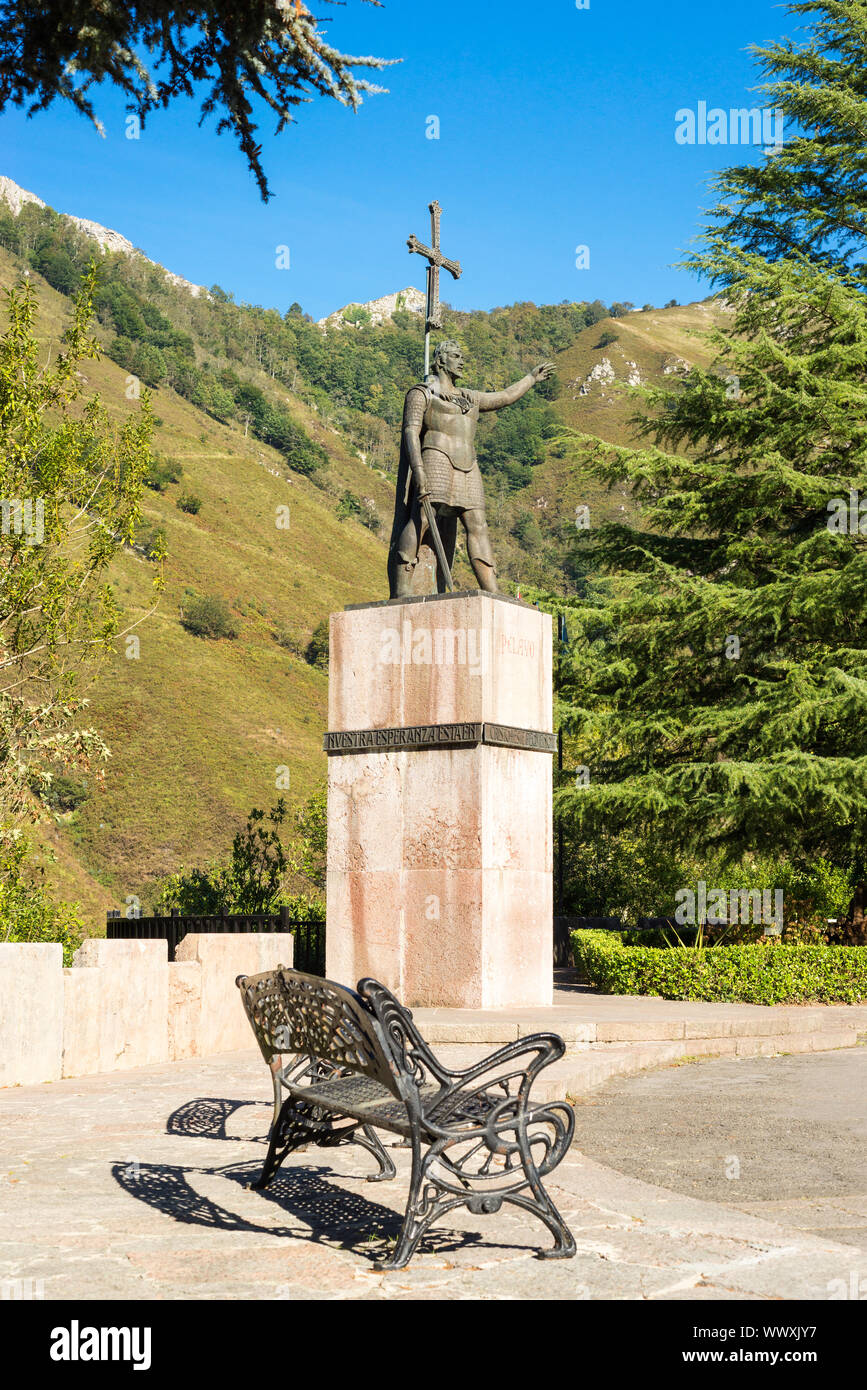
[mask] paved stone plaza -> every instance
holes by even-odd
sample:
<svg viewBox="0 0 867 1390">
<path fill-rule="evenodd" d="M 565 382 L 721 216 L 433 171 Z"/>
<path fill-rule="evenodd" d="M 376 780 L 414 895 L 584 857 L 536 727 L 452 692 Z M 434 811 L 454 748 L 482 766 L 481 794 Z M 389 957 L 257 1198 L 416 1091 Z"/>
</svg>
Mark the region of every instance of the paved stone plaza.
<svg viewBox="0 0 867 1390">
<path fill-rule="evenodd" d="M 686 1196 L 680 1174 L 667 1169 L 676 1191 L 659 1185 L 665 1125 L 651 1136 L 648 1151 L 656 1155 L 640 1178 L 616 1171 L 620 1111 L 636 1085 L 655 1095 L 652 1110 L 681 1120 L 670 1144 L 683 1145 L 694 1098 L 687 1085 L 680 1108 L 671 1099 L 687 1081 L 703 1090 L 705 1118 L 715 1084 L 721 1090 L 758 1068 L 768 1085 L 796 1062 L 802 1069 L 802 1120 L 809 1110 L 810 1084 L 817 1101 L 833 1076 L 841 1103 L 867 1061 L 863 1048 L 785 1059 L 724 1059 L 671 1068 L 599 1089 L 577 1100 L 577 1145 L 547 1184 L 576 1236 L 578 1256 L 565 1262 L 539 1262 L 533 1254 L 550 1240 L 546 1230 L 515 1208 L 487 1218 L 453 1213 L 424 1243 L 406 1272 L 379 1274 L 372 1266 L 398 1228 L 406 1191 L 407 1151 L 394 1149 L 399 1179 L 377 1186 L 363 1181 L 374 1165 L 363 1150 L 311 1151 L 291 1157 L 266 1194 L 246 1189 L 261 1165 L 271 1109 L 269 1080 L 261 1058 L 249 1052 L 0 1092 L 0 1278 L 42 1290 L 46 1299 L 756 1299 L 829 1298 L 829 1289 L 867 1286 L 867 1253 L 857 1229 L 867 1210 L 867 1193 L 829 1193 L 836 1213 L 807 1219 L 803 1189 L 799 1213 L 758 1202 L 747 1211 L 722 1203 L 719 1181 L 694 1182 Z M 641 1171 L 640 1123 L 624 1126 L 624 1165 Z M 812 1151 L 822 1148 L 822 1125 L 835 1143 L 827 1104 L 816 1112 Z M 766 1086 L 763 1081 L 747 1121 L 759 1125 Z M 766 1155 L 769 1170 L 789 1162 L 778 1146 Z M 726 1153 L 738 1151 L 734 1130 L 718 1138 Z M 579 1151 L 585 1129 L 595 1158 Z M 723 1155 L 713 1150 L 711 1169 L 716 1179 Z M 814 1200 L 823 1198 L 821 1172 Z"/>
</svg>

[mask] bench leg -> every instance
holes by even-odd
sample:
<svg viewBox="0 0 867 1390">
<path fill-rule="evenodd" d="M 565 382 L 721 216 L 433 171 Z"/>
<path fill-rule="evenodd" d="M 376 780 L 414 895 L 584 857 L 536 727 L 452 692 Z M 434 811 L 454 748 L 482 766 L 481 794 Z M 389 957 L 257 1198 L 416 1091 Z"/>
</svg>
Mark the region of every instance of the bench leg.
<svg viewBox="0 0 867 1390">
<path fill-rule="evenodd" d="M 425 1178 L 424 1165 L 419 1138 L 414 1134 L 412 1141 L 412 1169 L 404 1221 L 396 1247 L 389 1259 L 376 1263 L 375 1268 L 379 1271 L 397 1271 L 407 1266 L 428 1223 L 424 1218 L 424 1203 L 420 1199 Z"/>
<path fill-rule="evenodd" d="M 559 1211 L 544 1187 L 532 1154 L 526 1128 L 521 1126 L 517 1136 L 524 1172 L 533 1197 L 518 1193 L 511 1193 L 506 1199 L 534 1213 L 545 1224 L 555 1237 L 555 1247 L 541 1250 L 538 1257 L 542 1259 L 570 1258 L 576 1254 L 575 1242 Z M 570 1110 L 563 1132 L 566 1148 L 570 1142 L 574 1123 Z"/>
<path fill-rule="evenodd" d="M 510 1194 L 503 1199 L 521 1207 L 537 1216 L 548 1228 L 555 1237 L 555 1244 L 553 1248 L 540 1250 L 537 1257 L 541 1259 L 560 1259 L 573 1257 L 576 1253 L 575 1241 L 558 1210 L 539 1180 L 535 1178 L 530 1184 L 535 1200 L 521 1194 Z"/>
<path fill-rule="evenodd" d="M 312 1142 L 317 1142 L 311 1131 L 310 1117 L 305 1117 L 297 1102 L 290 1097 L 284 1102 L 277 1118 L 271 1127 L 268 1150 L 262 1172 L 257 1181 L 251 1184 L 252 1190 L 262 1190 L 269 1184 L 290 1152 L 306 1147 Z"/>
<path fill-rule="evenodd" d="M 367 1182 L 378 1182 L 388 1180 L 396 1177 L 396 1168 L 391 1158 L 383 1146 L 374 1129 L 368 1125 L 364 1125 L 361 1130 L 354 1133 L 352 1141 L 367 1149 L 377 1160 L 380 1166 L 377 1173 L 366 1178 Z"/>
<path fill-rule="evenodd" d="M 456 1196 L 454 1186 L 438 1180 L 436 1169 L 441 1152 L 441 1143 L 436 1143 L 422 1155 L 420 1136 L 412 1136 L 413 1162 L 405 1218 L 393 1256 L 375 1266 L 378 1270 L 391 1271 L 406 1268 L 424 1234 L 433 1223 L 457 1207 L 466 1206 L 476 1215 L 492 1214 L 499 1211 L 504 1202 L 514 1203 L 535 1216 L 545 1224 L 555 1239 L 555 1247 L 538 1251 L 540 1259 L 563 1259 L 576 1255 L 576 1245 L 572 1234 L 542 1183 L 542 1177 L 535 1161 L 525 1123 L 519 1123 L 513 1131 L 520 1160 L 511 1187 L 482 1191 L 476 1189 L 458 1173 L 451 1175 L 466 1186 L 466 1192 Z M 543 1171 L 551 1171 L 561 1159 L 571 1139 L 575 1119 L 570 1109 L 565 1120 L 559 1122 L 559 1137 Z"/>
<path fill-rule="evenodd" d="M 276 1120 L 272 1125 L 269 1146 L 264 1166 L 258 1179 L 251 1186 L 252 1190 L 262 1190 L 268 1185 L 278 1170 L 287 1151 L 278 1155 L 278 1151 L 280 1147 L 278 1140 L 279 1124 Z"/>
</svg>

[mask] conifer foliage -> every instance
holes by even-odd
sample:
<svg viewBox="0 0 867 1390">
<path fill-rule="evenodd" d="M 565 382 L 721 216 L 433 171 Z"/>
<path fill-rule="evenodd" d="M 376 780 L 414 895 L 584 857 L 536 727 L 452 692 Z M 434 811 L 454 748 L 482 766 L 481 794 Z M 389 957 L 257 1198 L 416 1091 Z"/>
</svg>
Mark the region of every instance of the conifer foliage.
<svg viewBox="0 0 867 1390">
<path fill-rule="evenodd" d="M 67 100 L 102 129 L 90 94 L 92 87 L 108 79 L 129 97 L 129 109 L 144 124 L 147 115 L 183 95 L 192 96 L 205 84 L 201 110 L 202 120 L 216 111 L 219 131 L 232 130 L 266 201 L 269 195 L 253 113 L 256 99 L 271 108 L 278 116 L 277 133 L 293 121 L 292 110 L 316 92 L 357 110 L 364 93 L 382 90 L 354 74 L 353 68 L 381 69 L 387 62 L 373 57 L 349 57 L 333 47 L 302 0 L 268 0 L 264 3 L 245 4 L 224 0 L 197 5 L 150 0 L 130 5 L 123 0 L 51 0 L 35 5 L 24 0 L 0 4 L 0 112 L 9 104 L 26 105 L 31 115 L 58 98 Z M 152 63 L 151 71 L 139 55 L 144 50 Z"/>
<path fill-rule="evenodd" d="M 587 540 L 609 577 L 603 598 L 577 608 L 568 621 L 574 645 L 562 679 L 565 721 L 591 781 L 559 791 L 559 808 L 580 836 L 635 831 L 681 849 L 826 855 L 864 875 L 867 822 L 867 304 L 865 294 L 867 224 L 867 2 L 811 2 L 790 7 L 814 22 L 806 40 L 756 50 L 767 76 L 766 99 L 786 114 L 787 140 L 782 151 L 721 175 L 720 200 L 691 266 L 721 288 L 732 312 L 713 335 L 718 361 L 672 390 L 649 390 L 642 448 L 630 451 L 576 438 L 574 447 L 607 481 L 629 481 L 642 508 L 639 526 L 606 525 Z"/>
</svg>

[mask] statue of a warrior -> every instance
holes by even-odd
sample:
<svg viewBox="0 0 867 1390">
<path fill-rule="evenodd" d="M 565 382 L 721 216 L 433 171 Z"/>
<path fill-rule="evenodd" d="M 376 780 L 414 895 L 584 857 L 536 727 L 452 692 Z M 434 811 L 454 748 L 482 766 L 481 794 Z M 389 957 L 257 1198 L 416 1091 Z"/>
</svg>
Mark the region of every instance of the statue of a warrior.
<svg viewBox="0 0 867 1390">
<path fill-rule="evenodd" d="M 432 373 L 425 384 L 412 387 L 406 396 L 394 523 L 389 554 L 389 578 L 391 598 L 409 597 L 421 543 L 429 541 L 427 516 L 433 514 L 449 569 L 453 562 L 459 518 L 465 528 L 468 557 L 481 590 L 497 592 L 496 570 L 486 518 L 483 484 L 475 450 L 475 438 L 480 412 L 494 411 L 514 403 L 554 372 L 552 363 L 543 363 L 521 380 L 501 392 L 483 392 L 460 389 L 456 384 L 465 371 L 461 347 L 454 341 L 444 341 L 435 350 Z M 446 591 L 447 579 L 438 560 L 437 591 Z M 423 505 L 427 498 L 431 505 L 430 510 Z"/>
</svg>

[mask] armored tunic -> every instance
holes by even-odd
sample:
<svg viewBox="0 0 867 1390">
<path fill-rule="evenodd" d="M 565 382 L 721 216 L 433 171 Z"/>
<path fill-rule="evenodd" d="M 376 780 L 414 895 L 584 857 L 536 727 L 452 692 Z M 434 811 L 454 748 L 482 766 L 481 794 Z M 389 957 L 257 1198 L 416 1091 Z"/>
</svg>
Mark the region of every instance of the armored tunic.
<svg viewBox="0 0 867 1390">
<path fill-rule="evenodd" d="M 432 503 L 461 511 L 485 507 L 483 484 L 475 450 L 475 436 L 479 418 L 479 392 L 462 391 L 449 398 L 426 386 L 414 388 L 412 394 L 424 395 L 425 403 L 420 442 L 425 477 Z M 411 405 L 417 409 L 421 401 L 413 401 Z"/>
</svg>

